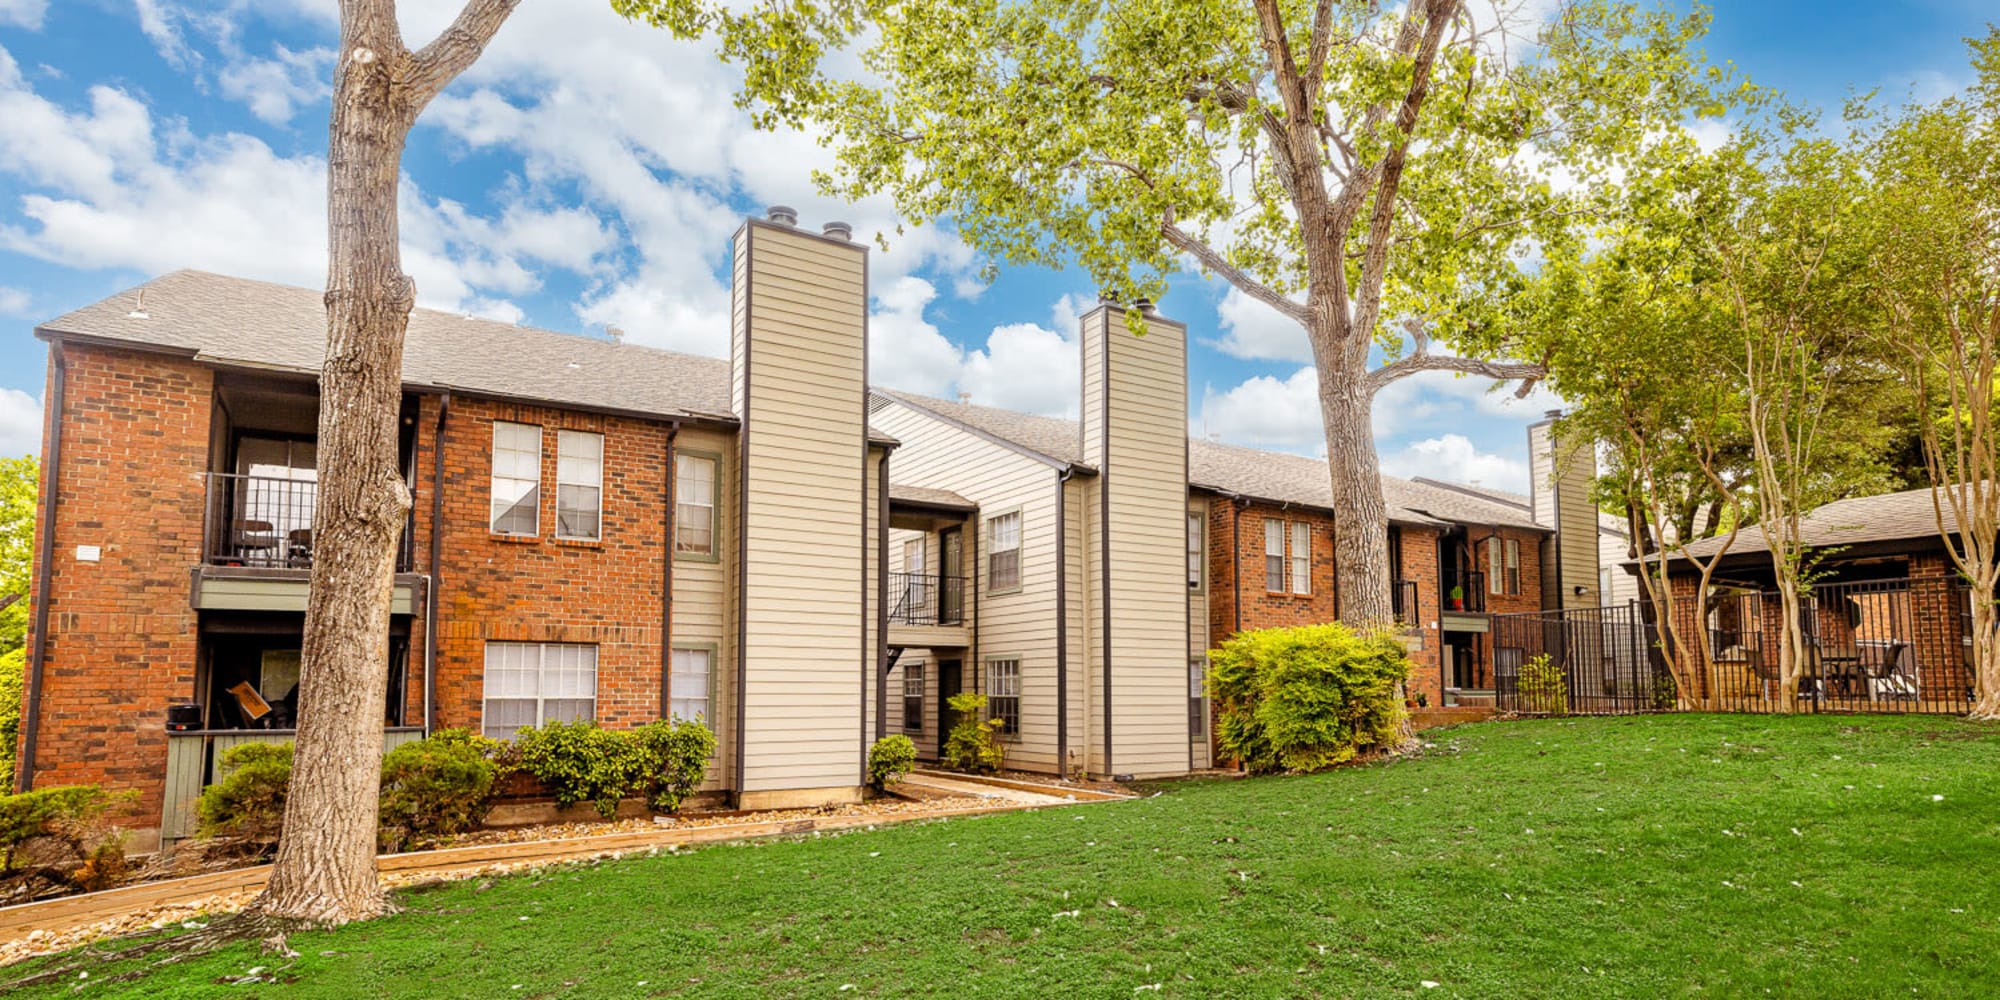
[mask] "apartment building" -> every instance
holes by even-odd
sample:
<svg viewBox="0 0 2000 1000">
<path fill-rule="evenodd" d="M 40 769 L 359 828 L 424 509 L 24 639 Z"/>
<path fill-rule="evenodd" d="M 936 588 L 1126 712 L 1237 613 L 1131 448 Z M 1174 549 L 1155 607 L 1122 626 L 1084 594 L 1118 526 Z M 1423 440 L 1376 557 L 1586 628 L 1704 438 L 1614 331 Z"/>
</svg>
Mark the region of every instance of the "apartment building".
<svg viewBox="0 0 2000 1000">
<path fill-rule="evenodd" d="M 552 719 L 591 719 L 619 729 L 666 716 L 702 717 L 719 735 L 709 787 L 746 808 L 835 804 L 860 797 L 868 745 L 889 731 L 912 734 L 925 757 L 939 751 L 953 693 L 980 691 L 1003 726 L 1010 768 L 1139 778 L 1183 773 L 1213 764 L 1202 683 L 1206 649 L 1241 627 L 1335 619 L 1329 483 L 1323 463 L 1188 440 L 1186 328 L 1161 315 L 1104 304 L 1083 317 L 1080 420 L 1057 420 L 868 387 L 867 250 L 836 223 L 811 233 L 777 209 L 734 237 L 731 357 L 717 360 L 419 309 L 409 322 L 401 419 L 403 472 L 414 497 L 397 568 L 384 739 L 388 746 L 446 726 L 504 735 Z M 291 738 L 316 494 L 317 375 L 325 344 L 320 292 L 184 270 L 40 325 L 50 356 L 37 572 L 20 760 L 22 786 L 90 782 L 137 790 L 135 847 L 190 834 L 193 801 L 231 745 Z M 1417 634 L 1418 689 L 1439 704 L 1490 685 L 1492 654 L 1479 643 L 1488 612 L 1538 605 L 1550 529 L 1511 507 L 1445 488 L 1389 478 L 1398 605 Z"/>
</svg>

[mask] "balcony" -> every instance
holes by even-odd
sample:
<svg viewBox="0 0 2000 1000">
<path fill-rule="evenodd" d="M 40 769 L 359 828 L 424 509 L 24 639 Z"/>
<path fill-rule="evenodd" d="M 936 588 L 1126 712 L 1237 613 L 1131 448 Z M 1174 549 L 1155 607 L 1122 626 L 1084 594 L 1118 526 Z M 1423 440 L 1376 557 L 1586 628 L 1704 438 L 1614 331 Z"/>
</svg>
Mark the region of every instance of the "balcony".
<svg viewBox="0 0 2000 1000">
<path fill-rule="evenodd" d="M 891 572 L 888 579 L 891 607 L 889 617 L 891 625 L 956 626 L 964 624 L 965 577 L 899 572 Z"/>
<path fill-rule="evenodd" d="M 208 566 L 263 569 L 311 569 L 314 549 L 313 526 L 318 484 L 314 478 L 296 478 L 300 470 L 294 470 L 295 478 L 219 473 L 206 475 L 203 563 Z M 412 565 L 412 524 L 406 523 L 399 543 L 396 570 L 407 573 Z"/>
<path fill-rule="evenodd" d="M 970 641 L 966 612 L 966 577 L 955 575 L 897 572 L 887 574 L 888 594 L 889 646 L 900 648 L 954 648 L 968 646 Z"/>
<path fill-rule="evenodd" d="M 1460 614 L 1481 615 L 1487 611 L 1487 593 L 1486 576 L 1482 571 L 1466 570 L 1446 573 L 1442 580 L 1442 608 L 1446 614 Z"/>
<path fill-rule="evenodd" d="M 199 610 L 304 611 L 307 585 L 315 553 L 313 526 L 318 486 L 309 469 L 290 469 L 290 477 L 220 473 L 206 474 L 201 557 L 192 606 Z M 413 566 L 413 519 L 405 522 L 395 564 L 398 577 L 391 604 L 393 614 L 413 614 L 416 578 L 404 576 Z"/>
</svg>

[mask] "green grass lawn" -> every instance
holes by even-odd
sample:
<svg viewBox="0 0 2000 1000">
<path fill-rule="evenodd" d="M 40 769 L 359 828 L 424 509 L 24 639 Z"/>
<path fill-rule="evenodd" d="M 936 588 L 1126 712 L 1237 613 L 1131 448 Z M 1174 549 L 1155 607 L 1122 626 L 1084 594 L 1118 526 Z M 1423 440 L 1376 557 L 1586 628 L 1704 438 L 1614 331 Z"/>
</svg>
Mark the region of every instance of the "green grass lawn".
<svg viewBox="0 0 2000 1000">
<path fill-rule="evenodd" d="M 1635 996 L 1996 997 L 2000 986 L 2000 728 L 1925 718 L 1675 716 L 1502 723 L 1435 732 L 1425 757 L 1307 777 L 1180 783 L 1141 801 L 940 822 L 837 837 L 703 850 L 406 893 L 402 915 L 333 932 L 293 936 L 301 957 L 276 963 L 245 948 L 217 953 L 131 983 L 84 986 L 80 995 L 298 997 L 1062 997 Z M 284 966 L 282 985 L 219 985 L 255 965 Z"/>
</svg>

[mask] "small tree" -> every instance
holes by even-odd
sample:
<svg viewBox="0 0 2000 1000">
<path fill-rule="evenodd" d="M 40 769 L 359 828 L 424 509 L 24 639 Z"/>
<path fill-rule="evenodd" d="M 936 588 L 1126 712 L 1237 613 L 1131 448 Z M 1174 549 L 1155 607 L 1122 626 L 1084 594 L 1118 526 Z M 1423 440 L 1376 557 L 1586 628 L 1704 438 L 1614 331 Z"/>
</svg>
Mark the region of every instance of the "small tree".
<svg viewBox="0 0 2000 1000">
<path fill-rule="evenodd" d="M 1936 521 L 1952 564 L 1972 589 L 1973 718 L 2000 719 L 2000 618 L 1993 601 L 2000 588 L 2000 430 L 1995 411 L 2000 405 L 1996 368 L 2000 366 L 2000 28 L 1971 43 L 1978 80 L 1966 95 L 1907 111 L 1880 135 L 1870 152 L 1881 184 L 1870 210 L 1876 225 L 1875 289 L 1888 317 L 1882 331 L 1919 394 L 1918 423 Z"/>
</svg>

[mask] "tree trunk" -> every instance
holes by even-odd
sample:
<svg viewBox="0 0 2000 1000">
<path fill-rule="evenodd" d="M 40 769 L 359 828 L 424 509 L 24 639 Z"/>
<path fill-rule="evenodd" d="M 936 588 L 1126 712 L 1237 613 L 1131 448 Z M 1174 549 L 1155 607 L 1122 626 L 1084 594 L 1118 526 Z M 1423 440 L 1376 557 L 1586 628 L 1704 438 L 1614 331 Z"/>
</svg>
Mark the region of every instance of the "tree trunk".
<svg viewBox="0 0 2000 1000">
<path fill-rule="evenodd" d="M 1778 712 L 1789 713 L 1798 710 L 1797 698 L 1806 660 L 1809 655 L 1802 626 L 1803 597 L 1798 581 L 1781 575 L 1777 582 L 1780 599 L 1780 644 L 1775 707 Z"/>
<path fill-rule="evenodd" d="M 252 909 L 271 917 L 325 926 L 378 915 L 389 908 L 374 867 L 388 661 L 388 633 L 396 556 L 411 497 L 399 471 L 398 440 L 403 343 L 415 290 L 400 266 L 397 196 L 401 154 L 412 117 L 390 67 L 401 41 L 369 37 L 380 25 L 343 23 L 343 53 L 336 74 L 328 163 L 330 263 L 326 296 L 328 335 L 317 428 L 320 483 L 313 527 L 315 545 L 302 654 L 298 735 L 283 834 L 268 886 Z"/>
<path fill-rule="evenodd" d="M 1336 343 L 1321 361 L 1319 391 L 1334 505 L 1335 573 L 1341 620 L 1356 626 L 1383 626 L 1394 620 L 1386 509 L 1372 427 L 1372 393 L 1364 379 L 1365 371 L 1347 343 Z"/>
<path fill-rule="evenodd" d="M 1993 597 L 1995 588 L 1992 575 L 1986 579 L 1974 582 L 1971 595 L 1972 661 L 1975 700 L 1970 713 L 1971 718 L 1981 720 L 2000 720 L 2000 608 L 1996 608 Z"/>
</svg>

